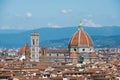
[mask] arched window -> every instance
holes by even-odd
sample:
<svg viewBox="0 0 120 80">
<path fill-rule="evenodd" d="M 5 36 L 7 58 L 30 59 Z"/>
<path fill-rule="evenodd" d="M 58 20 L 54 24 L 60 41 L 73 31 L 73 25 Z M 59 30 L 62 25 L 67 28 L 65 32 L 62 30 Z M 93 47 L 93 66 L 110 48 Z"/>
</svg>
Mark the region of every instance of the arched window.
<svg viewBox="0 0 120 80">
<path fill-rule="evenodd" d="M 38 39 L 36 39 L 36 44 L 38 44 Z"/>
<path fill-rule="evenodd" d="M 35 40 L 33 38 L 33 45 L 35 45 Z"/>
</svg>

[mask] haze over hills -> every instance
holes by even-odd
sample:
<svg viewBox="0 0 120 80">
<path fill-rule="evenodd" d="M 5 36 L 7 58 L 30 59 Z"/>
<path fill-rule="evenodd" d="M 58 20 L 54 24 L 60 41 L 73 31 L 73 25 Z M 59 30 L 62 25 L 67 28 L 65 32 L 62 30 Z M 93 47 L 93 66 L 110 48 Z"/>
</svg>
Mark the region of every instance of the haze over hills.
<svg viewBox="0 0 120 80">
<path fill-rule="evenodd" d="M 48 47 L 52 48 L 56 47 L 61 48 L 66 48 L 68 45 L 69 38 L 71 38 L 71 37 L 77 29 L 79 27 L 68 27 L 64 28 L 43 28 L 32 30 L 6 30 L 9 32 L 6 32 L 2 30 L 0 30 L 0 47 L 3 48 L 19 48 L 25 44 L 27 42 L 28 42 L 30 46 L 30 33 L 33 32 L 39 32 L 40 34 L 40 46 L 44 47 Z M 94 27 L 84 27 L 84 29 L 92 38 L 94 42 L 94 46 L 97 47 L 120 47 L 120 31 L 119 33 L 120 27 L 115 26 L 113 27 L 96 27 L 98 28 Z"/>
<path fill-rule="evenodd" d="M 20 33 L 25 31 L 27 30 L 12 30 L 6 29 L 8 30 L 0 30 L 0 34 L 4 34 L 13 33 Z"/>
</svg>

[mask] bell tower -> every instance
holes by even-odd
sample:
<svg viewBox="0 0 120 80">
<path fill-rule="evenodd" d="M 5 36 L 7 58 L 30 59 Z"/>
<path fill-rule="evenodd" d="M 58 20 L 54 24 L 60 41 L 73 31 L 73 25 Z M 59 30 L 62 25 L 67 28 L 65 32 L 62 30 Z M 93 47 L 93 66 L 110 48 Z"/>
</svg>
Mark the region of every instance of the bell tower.
<svg viewBox="0 0 120 80">
<path fill-rule="evenodd" d="M 34 32 L 32 33 L 31 34 L 31 61 L 35 62 L 39 62 L 39 33 L 35 32 Z"/>
</svg>

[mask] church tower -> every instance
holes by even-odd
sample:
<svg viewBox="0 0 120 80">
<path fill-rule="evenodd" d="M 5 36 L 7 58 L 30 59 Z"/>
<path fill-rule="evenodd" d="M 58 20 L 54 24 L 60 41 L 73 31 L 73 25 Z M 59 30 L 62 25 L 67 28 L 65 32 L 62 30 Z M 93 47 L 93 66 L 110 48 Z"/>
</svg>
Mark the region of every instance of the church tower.
<svg viewBox="0 0 120 80">
<path fill-rule="evenodd" d="M 31 61 L 35 62 L 39 62 L 39 33 L 35 32 L 34 32 L 32 33 L 31 34 Z"/>
<path fill-rule="evenodd" d="M 69 42 L 68 49 L 69 47 L 69 52 L 71 57 L 69 58 L 73 57 L 71 55 L 73 54 L 77 56 L 77 61 L 81 63 L 84 62 L 90 61 L 90 59 L 89 55 L 92 51 L 93 53 L 93 42 L 89 35 L 86 33 L 82 27 L 82 24 L 81 21 L 78 27 L 78 30 L 74 33 Z M 75 58 L 76 60 L 76 57 Z"/>
</svg>

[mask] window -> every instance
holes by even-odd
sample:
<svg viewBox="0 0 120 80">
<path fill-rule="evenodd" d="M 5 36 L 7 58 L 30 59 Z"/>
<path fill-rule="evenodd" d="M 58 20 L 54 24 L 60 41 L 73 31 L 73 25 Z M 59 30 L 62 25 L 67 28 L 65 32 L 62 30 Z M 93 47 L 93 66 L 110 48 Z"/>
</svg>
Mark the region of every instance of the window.
<svg viewBox="0 0 120 80">
<path fill-rule="evenodd" d="M 32 56 L 33 57 L 35 57 L 34 53 Z"/>
<path fill-rule="evenodd" d="M 76 48 L 74 48 L 74 51 L 76 51 Z"/>
<path fill-rule="evenodd" d="M 32 48 L 32 51 L 35 51 L 35 48 Z"/>
<path fill-rule="evenodd" d="M 91 47 L 90 50 L 91 51 L 92 51 Z"/>
<path fill-rule="evenodd" d="M 35 40 L 33 38 L 32 42 L 33 40 L 33 45 L 35 45 Z"/>
<path fill-rule="evenodd" d="M 85 51 L 85 49 L 82 49 L 82 51 Z"/>
<path fill-rule="evenodd" d="M 51 54 L 48 55 L 51 56 Z"/>
<path fill-rule="evenodd" d="M 38 44 L 38 39 L 36 39 L 36 44 Z"/>
</svg>

